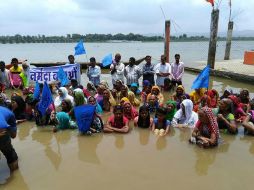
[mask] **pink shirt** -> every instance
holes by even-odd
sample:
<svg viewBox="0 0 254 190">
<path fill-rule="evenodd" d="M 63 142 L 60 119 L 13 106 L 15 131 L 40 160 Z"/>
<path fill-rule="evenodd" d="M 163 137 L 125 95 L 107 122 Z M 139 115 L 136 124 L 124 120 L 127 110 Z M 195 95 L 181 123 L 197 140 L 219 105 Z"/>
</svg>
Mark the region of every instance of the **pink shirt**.
<svg viewBox="0 0 254 190">
<path fill-rule="evenodd" d="M 177 65 L 175 62 L 171 64 L 172 79 L 177 80 L 177 81 L 182 80 L 182 77 L 184 73 L 184 64 L 183 62 L 179 62 Z"/>
<path fill-rule="evenodd" d="M 108 121 L 112 127 L 120 129 L 124 127 L 128 122 L 128 119 L 127 118 L 123 116 L 123 123 L 121 125 L 117 125 L 117 123 L 115 123 L 115 119 L 113 114 L 112 116 L 109 117 Z"/>
</svg>

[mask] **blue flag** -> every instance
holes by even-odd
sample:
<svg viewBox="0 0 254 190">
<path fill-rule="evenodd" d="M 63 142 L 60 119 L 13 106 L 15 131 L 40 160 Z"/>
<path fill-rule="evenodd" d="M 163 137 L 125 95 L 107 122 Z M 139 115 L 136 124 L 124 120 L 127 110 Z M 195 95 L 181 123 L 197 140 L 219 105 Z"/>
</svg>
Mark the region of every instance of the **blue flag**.
<svg viewBox="0 0 254 190">
<path fill-rule="evenodd" d="M 96 107 L 92 105 L 82 105 L 74 108 L 74 112 L 78 127 L 79 131 L 83 133 L 87 132 L 89 130 L 93 120 L 93 116 L 95 112 L 95 109 Z"/>
<path fill-rule="evenodd" d="M 45 81 L 44 84 L 42 92 L 42 96 L 40 101 L 38 105 L 38 109 L 40 112 L 42 116 L 44 116 L 46 112 L 46 111 L 49 106 L 53 101 L 51 92 L 49 87 L 47 83 Z"/>
<path fill-rule="evenodd" d="M 210 69 L 209 65 L 205 67 L 197 77 L 193 83 L 191 88 L 194 89 L 204 88 L 208 88 L 209 87 L 209 83 Z"/>
<path fill-rule="evenodd" d="M 109 54 L 107 55 L 103 58 L 102 63 L 103 67 L 105 67 L 111 64 L 113 60 L 112 59 L 112 54 Z"/>
<path fill-rule="evenodd" d="M 36 84 L 34 92 L 33 97 L 35 100 L 39 100 L 40 98 L 40 87 L 38 81 L 36 81 Z"/>
<path fill-rule="evenodd" d="M 58 74 L 57 72 L 58 81 L 62 82 L 61 83 L 61 87 L 66 85 L 70 82 L 69 81 L 66 74 L 61 66 L 60 68 L 59 66 Z"/>
<path fill-rule="evenodd" d="M 83 44 L 83 40 L 80 40 L 75 47 L 75 55 L 87 54 L 86 53 L 86 51 Z"/>
</svg>

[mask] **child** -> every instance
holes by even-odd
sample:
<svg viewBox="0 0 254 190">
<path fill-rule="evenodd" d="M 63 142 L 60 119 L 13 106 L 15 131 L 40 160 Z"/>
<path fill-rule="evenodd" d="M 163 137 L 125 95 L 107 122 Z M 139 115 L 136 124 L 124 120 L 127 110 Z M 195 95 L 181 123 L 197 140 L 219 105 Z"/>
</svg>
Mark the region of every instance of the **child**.
<svg viewBox="0 0 254 190">
<path fill-rule="evenodd" d="M 170 121 L 166 119 L 166 116 L 167 112 L 165 108 L 161 107 L 159 107 L 156 112 L 156 118 L 154 118 L 154 124 L 153 122 L 152 130 L 156 135 L 163 136 L 167 135 L 169 132 Z"/>
<path fill-rule="evenodd" d="M 123 108 L 121 106 L 117 105 L 118 106 L 115 106 L 113 110 L 113 114 L 108 120 L 106 125 L 103 130 L 105 132 L 111 132 L 128 133 L 129 131 L 129 122 L 127 118 L 123 116 Z"/>
<path fill-rule="evenodd" d="M 146 128 L 150 128 L 151 130 L 153 123 L 153 119 L 154 118 L 150 117 L 149 107 L 145 105 L 144 105 L 140 107 L 139 112 L 139 116 L 137 116 L 134 120 L 134 125 L 135 127 Z"/>
</svg>

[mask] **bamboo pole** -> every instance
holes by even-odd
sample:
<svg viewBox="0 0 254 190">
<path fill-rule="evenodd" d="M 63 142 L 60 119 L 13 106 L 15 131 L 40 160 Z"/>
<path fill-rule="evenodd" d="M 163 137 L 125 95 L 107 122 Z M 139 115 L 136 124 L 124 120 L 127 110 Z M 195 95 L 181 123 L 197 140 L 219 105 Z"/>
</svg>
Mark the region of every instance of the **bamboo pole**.
<svg viewBox="0 0 254 190">
<path fill-rule="evenodd" d="M 210 35 L 209 47 L 208 56 L 207 65 L 210 65 L 210 68 L 214 69 L 215 65 L 216 48 L 217 40 L 218 27 L 219 15 L 219 9 L 213 9 L 211 14 L 211 18 Z"/>
<path fill-rule="evenodd" d="M 229 60 L 230 58 L 231 43 L 232 41 L 233 25 L 234 25 L 233 21 L 229 21 L 228 24 L 227 39 L 225 53 L 224 60 Z"/>
<path fill-rule="evenodd" d="M 166 20 L 168 21 L 165 21 L 165 39 L 164 50 L 164 54 L 166 57 L 166 61 L 168 64 L 170 60 L 169 59 L 169 54 L 170 48 L 169 50 L 170 46 L 170 20 Z"/>
</svg>

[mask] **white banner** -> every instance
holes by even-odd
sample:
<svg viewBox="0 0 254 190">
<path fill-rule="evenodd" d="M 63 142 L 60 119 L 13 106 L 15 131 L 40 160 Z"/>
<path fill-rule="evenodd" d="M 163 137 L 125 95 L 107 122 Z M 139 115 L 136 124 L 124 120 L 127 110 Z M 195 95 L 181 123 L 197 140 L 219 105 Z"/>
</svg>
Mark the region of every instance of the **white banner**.
<svg viewBox="0 0 254 190">
<path fill-rule="evenodd" d="M 80 83 L 81 76 L 80 71 L 80 64 L 70 64 L 66 65 L 57 66 L 47 67 L 41 67 L 31 68 L 30 71 L 30 81 L 35 81 L 33 82 L 39 81 L 37 82 L 42 83 L 45 81 L 48 83 L 50 83 L 54 82 L 58 80 L 57 74 L 60 66 L 61 67 L 62 67 L 65 72 L 66 73 L 69 80 L 74 79 L 75 79 Z"/>
</svg>

